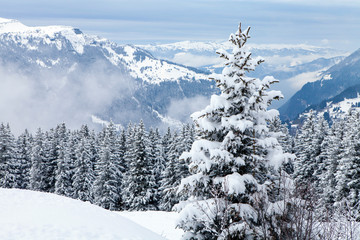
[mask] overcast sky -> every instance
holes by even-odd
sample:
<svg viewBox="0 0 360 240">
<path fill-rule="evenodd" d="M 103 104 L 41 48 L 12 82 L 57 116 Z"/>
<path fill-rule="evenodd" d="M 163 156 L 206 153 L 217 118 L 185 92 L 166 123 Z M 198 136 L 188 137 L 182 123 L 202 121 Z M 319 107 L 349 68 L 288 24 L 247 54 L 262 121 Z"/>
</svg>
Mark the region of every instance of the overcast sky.
<svg viewBox="0 0 360 240">
<path fill-rule="evenodd" d="M 103 0 L 94 1 L 90 0 L 14 0 L 10 1 L 0 0 L 0 17 L 17 19 L 29 26 L 61 24 L 59 25 L 69 25 L 80 28 L 83 32 L 102 36 L 119 43 L 141 44 L 146 43 L 162 43 L 186 40 L 200 40 L 204 41 L 223 40 L 227 39 L 230 33 L 234 32 L 239 22 L 252 27 L 252 43 L 266 44 L 271 43 L 290 43 L 294 44 L 303 43 L 322 46 L 328 46 L 345 50 L 355 50 L 359 48 L 360 30 L 360 1 L 356 0 L 228 0 Z"/>
</svg>

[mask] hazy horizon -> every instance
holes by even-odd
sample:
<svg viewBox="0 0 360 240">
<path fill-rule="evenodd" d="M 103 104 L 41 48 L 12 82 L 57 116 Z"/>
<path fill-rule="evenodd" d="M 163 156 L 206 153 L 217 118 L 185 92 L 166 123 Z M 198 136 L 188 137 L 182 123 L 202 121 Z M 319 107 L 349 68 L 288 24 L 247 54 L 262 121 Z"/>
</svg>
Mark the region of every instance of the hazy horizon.
<svg viewBox="0 0 360 240">
<path fill-rule="evenodd" d="M 118 1 L 106 0 L 101 2 L 80 0 L 75 2 L 54 0 L 50 1 L 37 0 L 33 1 L 16 0 L 12 1 L 1 1 L 0 17 L 16 19 L 29 26 L 55 25 L 69 25 L 79 28 L 86 33 L 98 35 L 121 44 L 127 43 L 132 44 L 167 43 L 187 40 L 196 41 L 222 41 L 227 39 L 229 34 L 234 31 L 240 21 L 246 26 L 252 26 L 252 36 L 251 43 L 262 44 L 306 44 L 329 47 L 342 50 L 353 51 L 359 48 L 357 40 L 360 36 L 360 28 L 357 24 L 360 20 L 360 2 L 353 0 L 337 1 L 304 0 L 306 1 L 274 0 L 267 1 L 261 0 L 252 1 L 246 0 L 193 0 L 175 1 L 157 0 L 153 1 L 139 0 L 134 1 L 122 0 Z"/>
</svg>

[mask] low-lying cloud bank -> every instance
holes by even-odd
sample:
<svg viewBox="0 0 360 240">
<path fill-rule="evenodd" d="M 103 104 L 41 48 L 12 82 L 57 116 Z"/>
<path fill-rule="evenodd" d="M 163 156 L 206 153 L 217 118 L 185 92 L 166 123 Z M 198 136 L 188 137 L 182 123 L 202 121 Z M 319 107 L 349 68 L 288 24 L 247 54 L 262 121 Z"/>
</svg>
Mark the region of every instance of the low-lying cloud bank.
<svg viewBox="0 0 360 240">
<path fill-rule="evenodd" d="M 105 111 L 115 99 L 129 97 L 135 85 L 132 79 L 117 71 L 109 71 L 102 62 L 96 62 L 85 69 L 75 65 L 68 69 L 56 70 L 36 70 L 30 73 L 25 73 L 20 66 L 14 65 L 0 65 L 0 122 L 9 122 L 14 134 L 19 134 L 26 128 L 33 132 L 39 127 L 46 129 L 54 127 L 59 123 L 64 122 L 71 128 L 77 128 L 84 124 L 91 124 L 91 115 Z"/>
</svg>

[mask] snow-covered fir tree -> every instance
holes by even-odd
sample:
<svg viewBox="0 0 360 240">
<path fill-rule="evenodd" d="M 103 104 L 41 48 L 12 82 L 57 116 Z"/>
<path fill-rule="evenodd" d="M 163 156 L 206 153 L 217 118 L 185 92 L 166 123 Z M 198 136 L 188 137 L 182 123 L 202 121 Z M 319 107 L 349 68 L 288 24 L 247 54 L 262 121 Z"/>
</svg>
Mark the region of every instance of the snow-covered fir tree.
<svg viewBox="0 0 360 240">
<path fill-rule="evenodd" d="M 29 189 L 30 187 L 30 181 L 31 159 L 31 149 L 32 137 L 26 129 L 18 138 L 16 142 L 16 157 L 18 161 L 18 170 L 17 172 L 15 188 L 25 189 Z"/>
<path fill-rule="evenodd" d="M 90 155 L 92 167 L 96 178 L 97 175 L 98 177 L 97 168 L 97 164 L 100 160 L 100 155 L 99 157 L 100 149 L 97 137 L 96 139 L 96 134 L 94 130 L 92 130 L 91 132 L 90 130 L 90 135 L 89 139 L 90 143 Z M 122 151 L 120 148 L 120 152 Z"/>
<path fill-rule="evenodd" d="M 95 174 L 93 165 L 91 157 L 90 135 L 83 136 L 78 143 L 76 149 L 76 156 L 75 170 L 73 178 L 73 184 L 74 192 L 73 197 L 80 200 L 84 201 L 88 201 L 93 202 L 93 191 L 92 187 L 95 179 Z"/>
<path fill-rule="evenodd" d="M 44 191 L 45 191 L 43 185 L 45 175 L 44 174 L 44 168 L 45 156 L 46 158 L 44 151 L 44 134 L 40 128 L 39 128 L 36 133 L 33 144 L 31 152 L 31 160 L 32 164 L 30 172 L 30 186 L 31 190 Z"/>
<path fill-rule="evenodd" d="M 172 139 L 172 135 L 171 130 L 169 127 L 166 132 L 162 138 L 162 152 L 163 154 L 164 162 L 168 162 L 168 154 L 170 147 Z"/>
<path fill-rule="evenodd" d="M 313 149 L 315 157 L 315 163 L 316 167 L 314 172 L 314 176 L 316 176 L 316 181 L 312 183 L 315 185 L 315 186 L 317 194 L 322 194 L 323 190 L 321 183 L 322 176 L 325 174 L 326 170 L 325 164 L 326 165 L 328 161 L 327 150 L 328 145 L 328 141 L 324 141 L 329 138 L 328 137 L 330 133 L 328 122 L 324 119 L 323 115 L 319 115 L 321 116 L 318 116 L 315 128 L 316 129 L 315 134 L 313 137 L 313 143 L 314 149 Z"/>
<path fill-rule="evenodd" d="M 74 197 L 73 192 L 74 194 L 72 183 L 73 183 L 73 179 L 74 163 L 73 163 L 71 158 L 70 147 L 71 141 L 66 141 L 61 144 L 58 158 L 56 174 L 55 191 L 56 194 L 63 195 L 69 197 Z"/>
<path fill-rule="evenodd" d="M 166 211 L 170 211 L 175 204 L 179 202 L 178 197 L 176 194 L 177 188 L 180 182 L 181 178 L 179 180 L 179 159 L 181 152 L 182 147 L 179 141 L 179 137 L 176 131 L 172 136 L 171 144 L 169 145 L 169 149 L 167 155 L 167 160 L 164 171 L 162 173 L 161 187 L 160 189 L 162 193 L 162 198 L 160 202 L 160 209 Z"/>
<path fill-rule="evenodd" d="M 94 184 L 94 191 L 95 203 L 100 206 L 107 209 L 112 210 L 120 210 L 122 206 L 122 188 L 121 181 L 123 177 L 122 174 L 122 170 L 123 166 L 120 165 L 119 160 L 119 144 L 117 131 L 114 124 L 111 122 L 105 129 L 104 134 L 101 145 L 100 152 L 100 157 L 98 167 L 98 175 Z"/>
<path fill-rule="evenodd" d="M 138 127 L 133 128 L 135 129 L 133 137 L 133 141 L 127 149 L 132 157 L 128 163 L 129 168 L 127 172 L 125 184 L 125 197 L 126 195 L 125 203 L 127 207 L 131 210 L 154 210 L 157 208 L 155 198 L 155 193 L 152 188 L 154 180 L 154 176 L 152 175 L 151 162 L 147 150 L 148 141 L 146 132 L 145 127 L 142 121 L 141 121 Z"/>
<path fill-rule="evenodd" d="M 271 234 L 274 239 L 278 239 L 276 231 L 269 226 L 263 227 L 265 219 L 258 215 L 259 208 L 266 206 L 271 206 L 268 194 L 272 190 L 271 183 L 274 178 L 271 173 L 277 173 L 269 170 L 279 168 L 289 155 L 283 153 L 282 149 L 274 135 L 267 127 L 267 122 L 279 114 L 276 110 L 266 110 L 273 99 L 281 98 L 281 93 L 277 91 L 267 91 L 271 84 L 277 81 L 273 77 L 267 77 L 261 80 L 245 76 L 246 72 L 253 71 L 262 60 L 253 59 L 250 53 L 245 50 L 244 46 L 249 37 L 249 28 L 242 32 L 241 24 L 236 34 L 231 34 L 229 40 L 233 45 L 232 53 L 219 49 L 218 54 L 226 61 L 221 77 L 215 79 L 217 86 L 221 91 L 221 95 L 212 95 L 210 105 L 203 110 L 192 115 L 201 138 L 194 142 L 190 151 L 183 154 L 181 158 L 190 162 L 190 176 L 182 180 L 179 190 L 179 194 L 185 194 L 189 196 L 188 200 L 176 205 L 181 214 L 177 225 L 185 231 L 183 239 L 269 239 Z"/>
<path fill-rule="evenodd" d="M 5 125 L 1 124 L 0 127 L 0 139 L 1 137 L 0 146 L 0 175 L 3 175 L 3 178 L 1 180 L 1 187 L 12 188 L 17 186 L 16 178 L 20 172 L 20 167 L 21 169 L 20 163 L 16 157 L 15 139 L 11 132 L 9 124 Z"/>
<path fill-rule="evenodd" d="M 182 178 L 189 176 L 188 162 L 185 161 L 185 159 L 180 159 L 180 155 L 185 151 L 189 151 L 194 140 L 194 128 L 188 124 L 183 126 L 180 134 L 176 132 L 172 134 L 168 131 L 164 137 L 164 143 L 167 148 L 166 153 L 167 159 L 165 167 L 162 173 L 161 185 L 160 189 L 162 193 L 162 197 L 160 203 L 160 210 L 170 211 L 176 203 L 182 200 L 186 200 L 184 198 L 176 194 L 178 187 Z"/>
<path fill-rule="evenodd" d="M 159 203 L 163 197 L 161 189 L 160 190 L 161 186 L 162 174 L 165 168 L 165 164 L 166 164 L 164 160 L 162 150 L 161 139 L 160 134 L 158 129 L 152 130 L 154 129 L 150 129 L 148 136 L 148 148 L 147 152 L 149 153 L 149 157 L 151 173 L 152 177 L 151 178 L 151 186 L 149 187 L 153 188 L 153 200 L 154 204 L 158 209 Z"/>
<path fill-rule="evenodd" d="M 42 164 L 42 172 L 43 176 L 42 183 L 42 191 L 49 192 L 55 192 L 56 172 L 57 166 L 57 162 L 59 151 L 59 141 L 58 134 L 54 129 L 50 129 L 50 131 L 46 131 L 44 140 L 43 144 L 43 148 L 44 156 Z"/>
<path fill-rule="evenodd" d="M 321 182 L 320 186 L 323 190 L 321 194 L 321 202 L 323 211 L 329 212 L 333 206 L 335 202 L 336 198 L 336 194 L 337 182 L 336 178 L 338 167 L 339 160 L 343 157 L 344 153 L 344 131 L 345 129 L 343 121 L 335 121 L 329 131 L 327 136 L 324 140 L 322 145 L 323 151 L 322 149 L 324 160 L 322 166 L 320 166 L 322 170 L 321 178 Z"/>
<path fill-rule="evenodd" d="M 187 125 L 183 126 L 182 133 L 182 142 L 184 150 L 184 151 L 188 151 L 190 150 L 193 143 L 195 139 L 195 129 L 193 124 L 185 124 Z"/>
<path fill-rule="evenodd" d="M 275 118 L 270 120 L 268 124 L 269 130 L 276 133 L 276 137 L 284 152 L 291 153 L 293 153 L 294 149 L 294 141 L 293 137 L 289 134 L 289 130 L 287 126 L 287 125 L 282 123 L 279 116 L 275 117 Z M 293 174 L 294 172 L 294 164 L 292 160 L 285 163 L 284 162 L 283 170 L 288 174 Z"/>
<path fill-rule="evenodd" d="M 125 159 L 126 147 L 126 134 L 125 130 L 122 130 L 117 142 L 118 148 L 119 146 L 118 152 L 119 162 L 121 166 L 122 177 L 124 177 L 125 172 L 129 169 L 128 168 L 127 163 Z"/>
<path fill-rule="evenodd" d="M 290 135 L 289 131 L 288 126 L 286 123 L 284 124 L 281 122 L 280 117 L 275 117 L 275 118 L 269 121 L 269 125 L 268 126 L 270 131 L 279 133 L 279 135 L 277 138 L 279 143 L 282 147 L 284 152 L 293 153 L 294 143 L 293 137 Z"/>
<path fill-rule="evenodd" d="M 72 187 L 72 174 L 71 172 L 73 169 L 71 162 L 70 155 L 69 151 L 70 151 L 69 144 L 70 146 L 69 137 L 70 137 L 66 127 L 64 123 L 57 126 L 56 131 L 59 138 L 57 141 L 57 148 L 56 146 L 57 152 L 57 166 L 55 174 L 55 193 L 61 195 L 72 197 L 71 191 L 69 191 Z"/>
<path fill-rule="evenodd" d="M 351 208 L 356 209 L 357 218 L 360 217 L 360 150 L 360 120 L 359 113 L 351 110 L 347 116 L 347 120 L 345 123 L 345 133 L 343 141 L 344 143 L 344 148 L 341 157 L 338 161 L 339 166 L 336 173 L 336 179 L 337 183 L 336 192 L 336 201 L 339 203 L 343 202 L 347 202 Z"/>
<path fill-rule="evenodd" d="M 316 115 L 314 111 L 310 111 L 309 115 L 301 128 L 298 132 L 295 138 L 295 153 L 297 157 L 295 164 L 295 168 L 296 170 L 294 174 L 297 183 L 300 184 L 307 185 L 314 182 L 318 181 L 317 175 L 313 174 L 317 171 L 316 159 L 319 153 L 319 147 L 317 138 L 315 138 L 316 132 Z"/>
</svg>

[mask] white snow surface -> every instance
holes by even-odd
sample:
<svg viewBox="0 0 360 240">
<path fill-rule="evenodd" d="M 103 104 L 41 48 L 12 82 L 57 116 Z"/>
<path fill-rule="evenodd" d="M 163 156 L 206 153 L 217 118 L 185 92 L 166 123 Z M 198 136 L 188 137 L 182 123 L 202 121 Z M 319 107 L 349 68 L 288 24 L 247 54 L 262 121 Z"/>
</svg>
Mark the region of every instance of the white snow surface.
<svg viewBox="0 0 360 240">
<path fill-rule="evenodd" d="M 345 98 L 344 100 L 337 103 L 332 103 L 334 102 L 330 101 L 326 103 L 326 107 L 320 110 L 316 111 L 315 111 L 317 115 L 323 115 L 324 113 L 328 113 L 331 118 L 334 119 L 344 119 L 352 108 L 354 110 L 360 113 L 360 94 L 358 94 L 356 98 L 348 98 L 350 99 Z M 308 117 L 310 114 L 310 112 L 306 112 L 301 115 L 301 116 Z"/>
<path fill-rule="evenodd" d="M 54 194 L 15 189 L 4 189 L 0 188 L 0 239 L 5 240 L 96 240 L 164 240 L 165 238 L 139 225 L 115 212 L 109 211 L 89 203 L 60 196 Z"/>
<path fill-rule="evenodd" d="M 176 223 L 180 214 L 176 212 L 151 211 L 146 211 L 142 212 L 140 211 L 138 212 L 118 212 L 121 216 L 125 217 L 142 226 L 164 237 L 169 240 L 180 240 L 182 235 L 184 234 L 183 230 L 176 228 Z"/>
<path fill-rule="evenodd" d="M 59 50 L 62 46 L 61 42 L 54 40 L 57 34 L 61 34 L 67 38 L 71 43 L 75 51 L 82 55 L 84 48 L 85 44 L 90 42 L 90 39 L 86 39 L 87 36 L 81 34 L 77 34 L 74 28 L 69 26 L 53 26 L 33 27 L 29 27 L 16 20 L 8 19 L 0 18 L 0 34 L 12 34 L 12 36 L 19 35 L 21 36 L 21 43 L 24 45 L 29 45 L 29 49 L 37 49 L 29 43 L 28 38 L 30 37 L 37 38 L 41 38 L 45 39 L 45 42 L 49 44 L 55 44 Z"/>
</svg>

